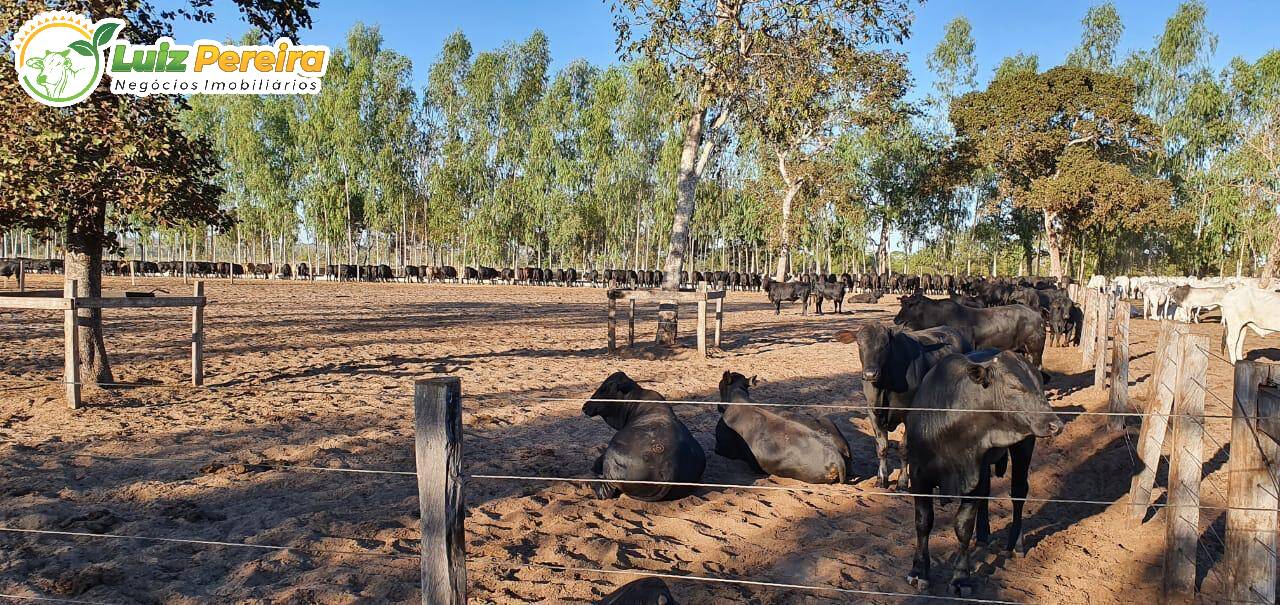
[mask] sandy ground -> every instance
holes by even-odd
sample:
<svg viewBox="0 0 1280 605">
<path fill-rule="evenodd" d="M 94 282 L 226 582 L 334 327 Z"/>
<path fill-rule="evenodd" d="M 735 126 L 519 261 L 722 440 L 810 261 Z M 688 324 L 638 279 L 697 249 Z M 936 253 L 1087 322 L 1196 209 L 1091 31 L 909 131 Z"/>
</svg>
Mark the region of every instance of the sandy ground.
<svg viewBox="0 0 1280 605">
<path fill-rule="evenodd" d="M 89 407 L 72 413 L 60 399 L 61 316 L 43 311 L 0 312 L 0 527 L 282 546 L 290 550 L 111 538 L 0 532 L 0 593 L 116 603 L 407 603 L 418 600 L 416 489 L 413 476 L 340 470 L 412 471 L 412 382 L 443 373 L 461 377 L 466 410 L 464 464 L 468 473 L 588 477 L 592 460 L 612 434 L 601 421 L 580 416 L 581 402 L 610 371 L 621 370 L 671 399 L 712 400 L 724 369 L 760 376 L 756 400 L 800 404 L 861 404 L 856 348 L 830 339 L 837 330 L 891 318 L 897 304 L 849 305 L 844 316 L 801 317 L 794 306 L 776 318 L 760 293 L 729 293 L 723 348 L 708 359 L 656 360 L 606 354 L 604 292 L 587 288 L 209 281 L 205 389 L 187 388 L 189 311 L 178 309 L 107 311 L 108 344 L 118 381 L 154 386 L 89 393 Z M 516 561 L 576 567 L 631 569 L 876 591 L 914 593 L 905 583 L 914 537 L 909 499 L 871 494 L 875 463 L 869 426 L 857 411 L 828 410 L 854 447 L 856 478 L 814 494 L 710 487 L 678 502 L 596 501 L 583 484 L 474 480 L 466 486 L 470 599 L 475 603 L 592 602 L 631 577 L 502 567 Z M 1110 603 L 1158 601 L 1163 542 L 1163 511 L 1136 527 L 1124 507 L 1033 502 L 1027 506 L 1027 558 L 981 555 L 976 597 L 1020 602 Z M 1130 438 L 1105 430 L 1105 417 L 1072 417 L 1063 435 L 1038 445 L 1030 497 L 1122 501 L 1134 469 Z M 894 603 L 924 600 L 669 580 L 681 603 Z M 1060 411 L 1103 410 L 1104 392 L 1090 388 L 1077 349 L 1048 350 L 1052 403 Z M 710 452 L 706 482 L 764 485 L 798 485 L 754 476 L 741 464 L 712 454 L 715 410 L 706 406 L 680 406 L 678 412 Z M 1228 421 L 1208 419 L 1205 504 L 1223 503 Z M 1222 513 L 1205 510 L 1198 574 L 1205 595 L 1218 593 Z M 1131 391 L 1144 395 L 1157 333 L 1154 322 L 1133 321 Z M 932 540 L 934 594 L 944 594 L 954 547 L 949 504 L 941 508 Z M 1211 359 L 1207 414 L 1229 414 L 1230 367 Z M 1250 336 L 1247 346 L 1270 360 L 1280 358 L 1280 339 Z M 993 529 L 1001 539 L 1010 506 L 993 505 Z M 637 328 L 647 340 L 653 331 L 654 310 L 643 309 Z M 1212 322 L 1194 327 L 1217 347 L 1221 326 Z M 185 293 L 181 280 L 155 280 L 144 285 Z M 55 278 L 35 277 L 30 284 L 52 286 Z M 692 344 L 691 319 L 682 334 Z"/>
</svg>

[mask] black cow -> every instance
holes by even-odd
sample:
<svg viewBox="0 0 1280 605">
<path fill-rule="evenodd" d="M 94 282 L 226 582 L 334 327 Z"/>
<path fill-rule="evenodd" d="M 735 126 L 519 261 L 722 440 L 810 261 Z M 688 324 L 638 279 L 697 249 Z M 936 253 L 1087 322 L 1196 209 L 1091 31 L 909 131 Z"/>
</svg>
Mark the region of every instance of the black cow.
<svg viewBox="0 0 1280 605">
<path fill-rule="evenodd" d="M 845 481 L 851 461 L 849 445 L 839 429 L 827 418 L 818 419 L 802 414 L 786 414 L 754 406 L 732 405 L 738 403 L 750 403 L 749 386 L 756 384 L 756 377 L 750 379 L 736 372 L 725 371 L 719 384 L 720 400 L 726 404 L 718 406 L 721 416 L 716 428 L 716 452 L 727 458 L 743 460 L 756 472 L 820 484 L 841 483 Z"/>
<path fill-rule="evenodd" d="M 813 292 L 815 296 L 815 307 L 817 315 L 823 315 L 822 304 L 824 300 L 831 300 L 836 315 L 842 313 L 842 309 L 846 288 L 844 284 L 836 281 L 825 281 L 813 284 Z"/>
<path fill-rule="evenodd" d="M 950 300 L 934 300 L 917 293 L 900 298 L 902 305 L 893 322 L 917 330 L 946 325 L 957 329 L 976 349 L 993 348 L 1018 352 L 1026 355 L 1037 368 L 1042 368 L 1042 358 L 1046 337 L 1043 319 L 1039 313 L 1023 305 L 1011 305 L 982 309 L 968 308 Z"/>
<path fill-rule="evenodd" d="M 705 452 L 660 393 L 643 388 L 620 370 L 609 376 L 583 406 L 583 414 L 589 417 L 601 416 L 616 432 L 604 452 L 594 463 L 594 471 L 600 478 L 627 481 L 651 481 L 692 483 L 700 481 L 705 465 Z M 608 499 L 623 493 L 640 500 L 653 501 L 682 497 L 692 491 L 689 487 L 638 483 L 593 483 L 593 489 L 597 498 Z M 628 400 L 623 402 L 598 400 Z"/>
<path fill-rule="evenodd" d="M 664 581 L 659 578 L 650 577 L 633 581 L 621 587 L 607 595 L 600 601 L 598 605 L 678 605 Z"/>
<path fill-rule="evenodd" d="M 851 294 L 845 302 L 859 304 L 873 304 L 878 303 L 879 299 L 886 293 L 882 290 L 877 290 L 873 289 L 866 292 Z"/>
<path fill-rule="evenodd" d="M 948 327 L 938 327 L 920 331 L 908 332 L 896 327 L 882 324 L 868 324 L 855 331 L 841 331 L 836 334 L 835 339 L 848 345 L 856 342 L 862 367 L 861 382 L 865 399 L 870 407 L 868 417 L 872 425 L 879 467 L 877 474 L 881 487 L 889 487 L 888 435 L 903 422 L 917 390 L 929 370 L 947 355 L 972 351 L 972 344 L 957 331 Z M 904 464 L 898 480 L 899 489 L 906 490 L 908 474 Z M 900 447 L 899 454 L 900 462 L 906 460 Z"/>
<path fill-rule="evenodd" d="M 1021 550 L 1021 515 L 1028 488 L 1029 469 L 1036 437 L 1049 437 L 1060 433 L 1063 425 L 1048 404 L 1039 373 L 1011 352 L 988 349 L 944 358 L 927 375 L 917 391 L 906 420 L 906 439 L 911 491 L 915 496 L 916 549 L 908 582 L 921 588 L 928 586 L 930 566 L 928 543 L 933 524 L 933 504 L 935 488 L 941 496 L 960 496 L 960 507 L 955 519 L 955 532 L 960 547 L 950 584 L 952 592 L 962 596 L 970 590 L 970 540 L 976 532 L 979 543 L 986 543 L 990 534 L 986 499 L 990 493 L 990 468 L 995 463 L 1002 470 L 1006 459 L 1012 462 L 1011 490 L 1014 511 L 1007 541 L 1008 551 Z"/>
<path fill-rule="evenodd" d="M 470 281 L 474 282 L 478 282 L 479 277 L 479 273 L 475 267 L 465 266 L 463 272 L 463 278 L 462 278 L 464 282 Z"/>
<path fill-rule="evenodd" d="M 793 302 L 799 300 L 802 305 L 802 315 L 808 315 L 808 306 L 812 291 L 812 284 L 804 282 L 777 282 L 766 277 L 763 284 L 763 288 L 769 299 L 775 306 L 775 315 L 779 315 L 782 301 Z"/>
<path fill-rule="evenodd" d="M 986 303 L 981 299 L 977 297 L 965 294 L 953 293 L 948 299 L 962 306 L 981 309 L 987 307 Z"/>
<path fill-rule="evenodd" d="M 418 266 L 410 265 L 405 265 L 404 270 L 405 278 L 406 282 L 411 281 L 422 282 L 422 276 Z"/>
</svg>

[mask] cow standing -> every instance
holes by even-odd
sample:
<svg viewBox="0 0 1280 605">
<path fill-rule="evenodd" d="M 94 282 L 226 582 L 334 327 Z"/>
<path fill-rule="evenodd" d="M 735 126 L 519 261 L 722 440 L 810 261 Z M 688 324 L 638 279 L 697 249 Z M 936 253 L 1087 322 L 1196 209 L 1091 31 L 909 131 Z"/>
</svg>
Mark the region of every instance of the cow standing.
<svg viewBox="0 0 1280 605">
<path fill-rule="evenodd" d="M 904 421 L 916 392 L 929 370 L 947 355 L 968 353 L 973 345 L 957 331 L 946 326 L 913 332 L 908 332 L 896 327 L 879 324 L 868 324 L 855 331 L 840 331 L 835 337 L 837 341 L 848 344 L 856 343 L 862 367 L 861 383 L 876 444 L 876 450 L 879 466 L 877 475 L 881 487 L 889 487 L 888 435 Z M 897 486 L 904 491 L 907 487 L 907 471 L 904 463 Z M 899 450 L 900 459 L 905 462 L 906 458 Z"/>
<path fill-rule="evenodd" d="M 986 503 L 990 493 L 990 469 L 993 464 L 1003 465 L 1006 457 L 1012 461 L 1011 494 L 1014 509 L 1006 547 L 1011 552 L 1022 549 L 1021 520 L 1024 501 L 1027 494 L 1030 463 L 1036 439 L 1060 434 L 1063 425 L 1047 402 L 1039 372 L 1010 352 L 987 349 L 963 355 L 949 355 L 930 371 L 918 389 L 906 419 L 906 441 L 911 490 L 915 505 L 916 548 L 908 582 L 922 589 L 928 586 L 930 567 L 928 539 L 933 526 L 935 489 L 942 496 L 960 497 L 960 508 L 954 521 L 959 550 L 950 584 L 952 592 L 962 596 L 970 590 L 970 542 L 976 532 L 979 543 L 990 538 Z"/>
</svg>

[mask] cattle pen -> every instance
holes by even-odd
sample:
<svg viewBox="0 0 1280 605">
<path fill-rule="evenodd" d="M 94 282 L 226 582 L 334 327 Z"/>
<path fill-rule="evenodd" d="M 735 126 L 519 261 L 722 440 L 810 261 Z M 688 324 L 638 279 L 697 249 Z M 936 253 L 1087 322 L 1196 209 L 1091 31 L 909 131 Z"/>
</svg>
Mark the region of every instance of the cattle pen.
<svg viewBox="0 0 1280 605">
<path fill-rule="evenodd" d="M 211 400 L 217 406 L 273 394 L 285 402 L 296 401 L 297 407 L 319 408 L 320 398 L 333 398 L 336 406 L 360 396 L 375 396 L 397 410 L 404 429 L 390 432 L 393 448 L 405 454 L 395 456 L 397 463 L 377 464 L 367 460 L 344 468 L 328 467 L 327 463 L 290 461 L 279 455 L 216 446 L 212 455 L 192 449 L 200 446 L 194 440 L 214 439 L 216 435 L 190 433 L 187 440 L 158 453 L 120 453 L 122 462 L 136 457 L 145 472 L 138 472 L 138 480 L 151 480 L 158 468 L 209 468 L 201 476 L 249 477 L 258 472 L 234 468 L 262 469 L 262 477 L 273 484 L 291 476 L 315 475 L 325 482 L 359 495 L 359 499 L 347 506 L 351 518 L 360 518 L 364 523 L 351 526 L 359 529 L 331 529 L 319 535 L 309 535 L 299 526 L 280 527 L 264 537 L 243 538 L 236 526 L 225 532 L 212 531 L 211 527 L 196 532 L 197 526 L 184 520 L 171 528 L 136 525 L 112 529 L 69 529 L 56 523 L 36 523 L 6 518 L 0 531 L 46 541 L 68 541 L 75 548 L 87 550 L 101 548 L 90 544 L 158 541 L 198 553 L 201 548 L 267 553 L 270 556 L 320 557 L 331 556 L 366 560 L 387 567 L 414 564 L 415 582 L 427 575 L 439 576 L 442 561 L 449 565 L 447 587 L 451 591 L 461 583 L 473 602 L 492 602 L 487 583 L 496 577 L 496 602 L 507 602 L 515 597 L 504 597 L 497 590 L 509 584 L 546 582 L 548 578 L 564 577 L 559 582 L 582 582 L 584 578 L 626 579 L 648 575 L 686 586 L 694 584 L 718 587 L 710 590 L 729 591 L 742 602 L 791 602 L 790 600 L 757 600 L 751 595 L 757 592 L 812 594 L 817 602 L 861 598 L 877 602 L 911 602 L 936 598 L 939 602 L 1047 602 L 1011 590 L 1002 594 L 987 589 L 976 596 L 946 599 L 944 589 L 919 595 L 906 588 L 895 570 L 884 568 L 881 579 L 819 581 L 789 565 L 752 572 L 699 567 L 687 562 L 695 557 L 680 551 L 697 543 L 672 544 L 669 554 L 647 559 L 631 555 L 631 565 L 576 558 L 556 559 L 551 549 L 545 551 L 525 545 L 525 533 L 532 530 L 517 525 L 504 530 L 515 536 L 486 549 L 500 529 L 495 529 L 495 516 L 503 509 L 483 506 L 495 490 L 532 499 L 533 507 L 545 506 L 545 491 L 525 487 L 545 484 L 584 485 L 597 481 L 577 465 L 557 457 L 557 467 L 525 469 L 524 473 L 516 466 L 529 457 L 529 449 L 563 450 L 569 447 L 550 433 L 541 444 L 505 444 L 512 450 L 506 468 L 496 468 L 490 457 L 496 455 L 491 439 L 480 429 L 492 421 L 492 406 L 497 403 L 521 407 L 545 403 L 547 408 L 574 409 L 585 397 L 553 397 L 489 392 L 490 387 L 468 382 L 465 366 L 447 371 L 461 375 L 461 380 L 433 379 L 415 385 L 411 394 L 405 376 L 399 376 L 394 390 L 376 391 L 377 386 L 344 389 L 290 386 L 282 383 L 235 386 L 241 375 L 210 380 L 222 383 L 195 387 L 185 385 L 122 385 L 121 389 L 137 389 L 139 392 L 160 391 L 191 394 L 191 399 L 211 398 L 215 394 L 235 395 L 223 403 L 221 398 Z M 1239 517 L 1243 513 L 1262 513 L 1257 505 L 1239 506 L 1210 498 L 1217 488 L 1206 482 L 1201 483 L 1204 497 L 1193 507 L 1174 499 L 1173 489 L 1160 490 L 1167 486 L 1162 473 L 1155 474 L 1151 505 L 1142 507 L 1149 518 L 1132 522 L 1134 532 L 1158 528 L 1163 535 L 1171 525 L 1188 526 L 1170 521 L 1171 513 L 1195 512 L 1200 521 L 1190 551 L 1198 554 L 1201 575 L 1207 559 L 1219 556 L 1205 553 L 1217 546 L 1227 547 L 1231 534 L 1209 523 L 1206 518 L 1219 514 Z M 707 497 L 749 492 L 771 500 L 792 495 L 875 503 L 877 500 L 900 502 L 910 499 L 906 494 L 872 489 L 868 485 L 802 486 L 768 479 L 739 480 L 711 477 L 698 484 L 698 492 Z M 1165 436 L 1163 451 L 1169 452 L 1169 465 L 1176 464 L 1173 454 L 1180 420 L 1193 420 L 1181 411 L 1199 395 L 1193 385 L 1183 395 L 1174 395 L 1173 409 L 1162 415 L 1145 397 L 1145 384 L 1139 383 L 1129 398 L 1134 409 L 1114 413 L 1108 406 L 1081 411 L 1072 407 L 1058 407 L 1063 418 L 1082 418 L 1085 423 L 1098 422 L 1098 430 L 1107 422 L 1118 418 L 1129 421 L 1129 428 L 1139 430 L 1161 416 L 1176 435 Z M 1092 492 L 1074 498 L 1067 492 L 1034 492 L 1026 501 L 1033 507 L 1111 509 L 1128 518 L 1132 497 L 1096 497 Z M 389 481 L 417 486 L 412 498 L 393 499 L 387 511 L 364 510 L 360 504 L 365 497 L 358 481 L 386 476 Z M 1211 563 L 1207 575 L 1194 576 L 1195 597 L 1210 602 L 1230 600 L 1225 589 L 1230 572 L 1228 561 L 1235 560 L 1224 552 L 1220 564 Z M 365 535 L 390 519 L 394 524 L 413 523 L 413 547 L 397 542 L 394 546 L 379 546 L 377 541 L 335 543 L 335 536 Z M 583 329 L 583 341 L 594 339 L 597 346 L 582 353 L 602 357 L 603 347 L 598 346 L 600 327 L 598 293 L 583 293 L 581 316 L 597 318 L 595 324 Z M 569 534 L 607 544 L 615 539 L 601 533 L 591 516 L 581 519 L 571 515 L 560 524 L 567 540 Z M 762 399 L 760 406 L 793 407 L 818 412 L 848 411 L 859 414 L 867 408 L 854 404 L 801 405 L 772 396 Z M 220 506 L 231 499 L 254 501 L 254 487 L 243 482 L 215 488 L 229 493 L 209 506 Z M 1215 393 L 1204 394 L 1206 413 L 1196 419 L 1206 424 L 1226 424 L 1232 416 L 1215 408 Z M 1012 586 L 1035 583 L 1041 579 L 1024 571 L 983 571 Z M 112 458 L 115 454 L 101 454 L 104 442 L 94 442 L 81 451 L 70 451 L 60 455 L 78 462 L 90 457 Z M 53 452 L 11 449 L 3 454 L 10 462 L 26 458 L 40 465 Z M 672 404 L 688 409 L 713 410 L 717 402 L 696 397 L 678 397 Z M 590 500 L 580 489 L 570 493 L 582 501 L 581 509 L 589 510 L 615 504 Z M 1214 465 L 1212 450 L 1208 450 L 1213 434 L 1205 430 L 1205 465 Z M 450 542 L 447 533 L 454 523 L 460 523 L 463 540 Z M 352 438 L 365 436 L 350 426 L 324 427 L 336 433 L 350 432 Z M 909 520 L 897 529 L 899 541 L 909 542 Z M 1257 407 L 1268 406 L 1263 399 L 1273 392 L 1269 387 L 1260 386 Z M 681 517 L 685 509 L 673 505 L 662 517 Z M 1151 585 L 1158 588 L 1168 575 L 1164 571 L 1152 577 Z M 1220 456 L 1236 451 L 1234 443 L 1222 442 Z M 452 560 L 438 556 L 440 544 L 455 554 Z M 450 506 L 448 476 L 458 491 Z M 92 602 L 111 602 L 91 594 L 78 599 Z M 1075 349 L 1069 350 L 1072 370 L 1080 359 Z M 305 493 L 309 484 L 293 484 L 287 488 Z M 460 430 L 452 434 L 447 426 L 459 418 Z M 410 401 L 417 413 L 412 423 L 407 418 Z M 316 494 L 317 507 L 327 503 L 326 494 Z M 92 473 L 92 468 L 77 463 L 73 470 Z M 1181 473 L 1170 473 L 1169 487 L 1180 486 L 1174 481 Z M 211 600 L 236 600 L 227 594 L 209 597 Z M 233 304 L 219 304 L 216 309 L 240 309 Z M 560 515 L 562 508 L 549 507 L 548 515 Z M 1241 600 L 1262 603 L 1263 599 L 1255 595 Z M 1115 359 L 1115 344 L 1108 349 L 1108 359 Z M 540 423 L 531 428 L 540 435 L 545 427 Z M 456 472 L 448 470 L 456 451 Z M 1273 425 L 1265 420 L 1258 424 L 1264 431 Z M 459 562 L 463 573 L 469 572 L 468 577 L 454 573 Z M 1139 354 L 1156 357 L 1148 347 Z M 447 600 L 422 599 L 431 603 L 447 603 Z M 451 417 L 446 411 L 456 406 L 457 413 Z M 1116 334 L 1113 323 L 1106 328 L 1110 334 Z M 1187 354 L 1184 345 L 1175 359 Z M 1123 430 L 1111 434 L 1123 440 Z M 450 450 L 449 439 L 460 447 Z M 231 510 L 212 508 L 232 516 Z M 1208 357 L 1209 364 L 1219 363 L 1214 357 Z M 209 559 L 193 561 L 198 567 Z M 1172 384 L 1180 384 L 1175 371 Z M 1032 544 L 1032 557 L 1040 546 Z M 212 323 L 216 328 L 231 322 Z M 1236 465 L 1236 460 L 1227 458 L 1227 464 Z M 358 416 L 351 417 L 355 422 L 364 422 Z M 1109 371 L 1107 385 L 1114 381 Z M 436 582 L 427 582 L 430 591 Z M 799 324 L 803 330 L 812 324 Z M 518 392 L 526 385 L 515 385 Z M 1162 357 L 1176 354 L 1166 351 Z M 1092 380 L 1092 366 L 1087 379 Z"/>
</svg>

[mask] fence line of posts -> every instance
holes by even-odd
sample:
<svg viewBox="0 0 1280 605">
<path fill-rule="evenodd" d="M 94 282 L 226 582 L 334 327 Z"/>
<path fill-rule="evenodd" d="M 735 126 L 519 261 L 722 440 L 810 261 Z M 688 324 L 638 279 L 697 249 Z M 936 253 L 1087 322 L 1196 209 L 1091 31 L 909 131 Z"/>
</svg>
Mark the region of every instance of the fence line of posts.
<svg viewBox="0 0 1280 605">
<path fill-rule="evenodd" d="M 1093 387 L 1108 389 L 1108 412 L 1142 414 L 1135 447 L 1141 466 L 1131 480 L 1129 504 L 1132 523 L 1142 525 L 1150 511 L 1161 455 L 1168 459 L 1165 516 L 1166 541 L 1162 589 L 1165 603 L 1194 603 L 1196 592 L 1196 559 L 1200 537 L 1201 488 L 1204 477 L 1204 413 L 1208 368 L 1212 355 L 1210 337 L 1192 334 L 1188 324 L 1161 319 L 1150 377 L 1138 398 L 1129 392 L 1130 322 L 1134 308 L 1127 302 L 1097 290 L 1076 291 L 1084 315 L 1081 339 L 1082 371 L 1093 370 Z M 1280 364 L 1241 360 L 1234 367 L 1231 407 L 1232 430 L 1228 448 L 1227 524 L 1221 566 L 1225 601 L 1276 603 L 1277 564 L 1280 492 L 1280 388 Z M 1129 430 L 1122 416 L 1113 416 L 1109 424 L 1113 431 Z"/>
</svg>

